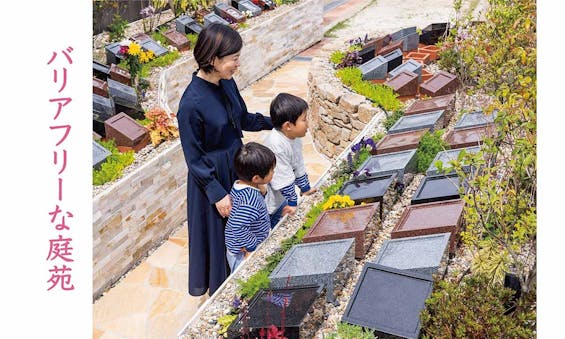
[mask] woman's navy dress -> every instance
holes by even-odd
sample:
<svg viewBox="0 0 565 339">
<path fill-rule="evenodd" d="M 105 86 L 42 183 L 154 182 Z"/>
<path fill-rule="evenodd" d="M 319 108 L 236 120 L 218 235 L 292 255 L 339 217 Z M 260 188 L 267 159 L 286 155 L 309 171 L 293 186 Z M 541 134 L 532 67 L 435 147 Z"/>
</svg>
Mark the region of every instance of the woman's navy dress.
<svg viewBox="0 0 565 339">
<path fill-rule="evenodd" d="M 242 144 L 242 130 L 255 131 L 272 128 L 271 120 L 259 113 L 249 114 L 234 80 L 220 80 L 219 86 L 197 77 L 195 72 L 180 101 L 177 116 L 182 147 L 188 168 L 187 193 L 189 240 L 189 295 L 198 296 L 204 294 L 208 289 L 211 296 L 228 276 L 229 272 L 225 254 L 224 230 L 227 219 L 221 217 L 215 206 L 230 190 L 232 185 L 237 178 L 233 166 L 233 159 L 236 151 Z"/>
</svg>

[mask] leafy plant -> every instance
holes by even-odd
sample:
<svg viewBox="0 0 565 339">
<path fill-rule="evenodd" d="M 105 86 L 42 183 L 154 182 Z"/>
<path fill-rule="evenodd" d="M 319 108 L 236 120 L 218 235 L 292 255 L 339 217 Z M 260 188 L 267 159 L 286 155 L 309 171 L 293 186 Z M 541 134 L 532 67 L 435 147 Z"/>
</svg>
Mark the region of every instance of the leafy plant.
<svg viewBox="0 0 565 339">
<path fill-rule="evenodd" d="M 189 6 L 190 0 L 170 0 L 169 3 L 174 14 L 176 18 L 177 17 L 185 13 L 186 13 L 189 8 Z"/>
<path fill-rule="evenodd" d="M 140 45 L 136 42 L 132 42 L 128 45 L 121 45 L 118 53 L 124 57 L 124 60 L 120 62 L 120 66 L 128 69 L 132 78 L 133 83 L 137 84 L 139 74 L 141 73 L 143 65 L 148 63 L 151 60 L 155 58 L 154 54 L 151 50 L 145 51 L 142 50 Z"/>
<path fill-rule="evenodd" d="M 329 59 L 331 63 L 335 66 L 341 64 L 346 54 L 345 52 L 338 50 L 336 50 L 331 54 Z"/>
<path fill-rule="evenodd" d="M 151 109 L 145 113 L 145 117 L 150 120 L 150 123 L 146 126 L 149 130 L 151 141 L 154 147 L 155 146 L 166 140 L 171 140 L 176 139 L 179 135 L 178 129 L 171 118 L 164 109 L 156 107 Z"/>
<path fill-rule="evenodd" d="M 374 339 L 376 338 L 374 334 L 370 329 L 366 329 L 360 326 L 350 324 L 342 322 L 337 324 L 337 332 L 331 333 L 328 337 L 328 339 Z"/>
<path fill-rule="evenodd" d="M 167 38 L 164 36 L 164 32 L 168 29 L 166 27 L 162 27 L 159 31 L 155 31 L 151 33 L 151 38 L 156 41 L 160 43 L 162 46 L 166 46 L 169 45 Z"/>
<path fill-rule="evenodd" d="M 98 170 L 93 170 L 93 185 L 98 186 L 108 182 L 110 182 L 122 176 L 123 170 L 135 161 L 134 151 L 129 151 L 122 153 L 117 148 L 113 139 L 106 141 L 98 141 L 102 146 L 111 152 L 111 153 Z"/>
<path fill-rule="evenodd" d="M 178 51 L 171 51 L 146 63 L 142 65 L 140 73 L 140 77 L 149 77 L 151 69 L 155 67 L 163 67 L 167 66 L 171 64 L 181 56 L 181 53 Z"/>
<path fill-rule="evenodd" d="M 223 335 L 226 334 L 229 327 L 233 322 L 233 321 L 237 319 L 238 315 L 236 314 L 230 314 L 219 317 L 217 321 L 221 328 L 218 332 L 219 335 Z"/>
<path fill-rule="evenodd" d="M 428 131 L 423 135 L 421 139 L 416 153 L 417 161 L 417 171 L 420 173 L 425 173 L 428 168 L 435 157 L 439 152 L 449 149 L 449 145 L 442 139 L 443 130 L 440 130 L 432 132 Z"/>
<path fill-rule="evenodd" d="M 488 278 L 480 275 L 466 276 L 461 284 L 445 281 L 438 281 L 431 296 L 426 302 L 426 308 L 421 314 L 421 321 L 422 325 L 421 338 L 536 338 L 536 313 L 535 292 L 521 298 L 517 302 L 513 300 L 514 291 L 506 288 L 499 284 L 493 285 L 488 283 Z M 508 314 L 509 307 L 517 306 L 513 313 Z"/>
<path fill-rule="evenodd" d="M 342 68 L 337 70 L 335 74 L 346 86 L 352 86 L 357 83 L 362 81 L 362 72 L 359 68 L 355 67 L 345 67 L 347 68 Z"/>
<path fill-rule="evenodd" d="M 403 111 L 399 110 L 395 110 L 392 115 L 387 116 L 383 122 L 383 125 L 387 131 L 403 116 Z"/>
<path fill-rule="evenodd" d="M 114 14 L 114 17 L 112 22 L 108 27 L 109 33 L 109 37 L 111 42 L 122 40 L 125 36 L 125 31 L 129 23 L 118 14 Z"/>
<path fill-rule="evenodd" d="M 187 33 L 186 36 L 190 43 L 191 48 L 195 48 L 194 47 L 196 43 L 198 38 L 198 34 L 194 33 Z"/>
<path fill-rule="evenodd" d="M 238 291 L 241 298 L 246 299 L 250 298 L 257 293 L 260 289 L 265 288 L 265 289 L 269 288 L 270 281 L 269 276 L 270 273 L 263 269 L 259 271 L 253 275 L 246 281 L 240 279 L 236 280 L 239 285 L 239 289 Z"/>
<path fill-rule="evenodd" d="M 348 27 L 347 20 L 343 21 L 341 21 L 336 24 L 327 31 L 324 33 L 324 37 L 336 37 L 335 32 L 344 28 Z"/>
<path fill-rule="evenodd" d="M 149 6 L 145 7 L 140 10 L 140 15 L 142 18 L 142 22 L 145 33 L 152 32 L 153 30 L 159 23 L 162 10 L 169 2 L 166 0 L 149 0 Z"/>
<path fill-rule="evenodd" d="M 380 84 L 375 84 L 368 81 L 360 81 L 353 84 L 351 87 L 355 92 L 366 97 L 382 108 L 386 111 L 391 111 L 400 109 L 403 105 L 402 102 L 397 99 L 398 95 L 394 93 L 393 89 L 387 86 Z"/>
</svg>

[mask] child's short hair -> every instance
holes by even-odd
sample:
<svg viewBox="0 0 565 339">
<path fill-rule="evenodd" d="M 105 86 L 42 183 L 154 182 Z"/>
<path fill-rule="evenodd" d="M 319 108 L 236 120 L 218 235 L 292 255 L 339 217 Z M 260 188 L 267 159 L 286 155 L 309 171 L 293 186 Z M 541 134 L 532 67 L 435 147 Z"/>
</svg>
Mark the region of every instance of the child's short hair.
<svg viewBox="0 0 565 339">
<path fill-rule="evenodd" d="M 276 129 L 280 129 L 284 123 L 288 121 L 294 124 L 303 112 L 308 109 L 308 105 L 306 101 L 299 97 L 286 93 L 280 93 L 272 100 L 270 107 L 270 115 L 273 125 Z"/>
<path fill-rule="evenodd" d="M 274 168 L 276 164 L 276 158 L 274 153 L 270 149 L 265 146 L 255 142 L 251 142 L 242 145 L 235 154 L 234 163 L 235 171 L 239 179 L 251 182 L 253 177 L 257 175 L 263 179 L 268 174 L 270 170 Z"/>
</svg>

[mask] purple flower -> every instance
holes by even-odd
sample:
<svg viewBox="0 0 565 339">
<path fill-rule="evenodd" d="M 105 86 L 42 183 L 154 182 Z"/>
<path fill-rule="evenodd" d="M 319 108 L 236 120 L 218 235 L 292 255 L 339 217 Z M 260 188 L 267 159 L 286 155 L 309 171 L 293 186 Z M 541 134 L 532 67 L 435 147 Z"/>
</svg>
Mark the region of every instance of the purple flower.
<svg viewBox="0 0 565 339">
<path fill-rule="evenodd" d="M 356 144 L 351 147 L 351 151 L 355 153 L 359 152 L 361 148 L 361 144 L 359 143 Z"/>
<path fill-rule="evenodd" d="M 242 304 L 241 299 L 236 296 L 235 295 L 233 300 L 232 303 L 233 308 L 238 309 L 241 305 Z"/>
<path fill-rule="evenodd" d="M 353 166 L 353 164 L 352 153 L 349 153 L 347 157 L 347 161 L 350 168 L 354 167 Z"/>
<path fill-rule="evenodd" d="M 353 172 L 353 176 L 356 177 L 360 175 L 360 172 L 357 170 Z"/>
<path fill-rule="evenodd" d="M 151 5 L 140 10 L 140 15 L 144 18 L 146 18 L 154 15 L 155 13 L 155 9 Z"/>
</svg>

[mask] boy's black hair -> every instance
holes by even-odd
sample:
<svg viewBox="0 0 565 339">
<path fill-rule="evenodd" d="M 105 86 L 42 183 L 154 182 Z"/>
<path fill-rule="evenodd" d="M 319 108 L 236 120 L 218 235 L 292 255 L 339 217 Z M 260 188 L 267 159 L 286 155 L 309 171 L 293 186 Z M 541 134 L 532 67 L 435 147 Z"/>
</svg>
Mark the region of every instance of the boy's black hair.
<svg viewBox="0 0 565 339">
<path fill-rule="evenodd" d="M 193 51 L 194 57 L 197 62 L 199 69 L 202 69 L 206 73 L 211 73 L 214 69 L 212 64 L 214 57 L 219 58 L 239 52 L 243 47 L 242 39 L 239 33 L 229 26 L 217 23 L 215 23 L 208 26 L 201 31 L 199 35 Z"/>
<path fill-rule="evenodd" d="M 273 125 L 276 129 L 280 129 L 284 123 L 288 121 L 294 124 L 303 112 L 308 109 L 308 105 L 306 101 L 299 97 L 286 93 L 280 93 L 272 100 L 270 107 L 270 115 Z"/>
<path fill-rule="evenodd" d="M 268 174 L 270 170 L 274 168 L 276 164 L 276 158 L 274 153 L 270 149 L 265 146 L 255 142 L 250 142 L 241 146 L 236 153 L 234 159 L 234 163 L 235 171 L 240 180 L 251 182 L 253 177 L 257 175 L 263 179 Z"/>
</svg>

